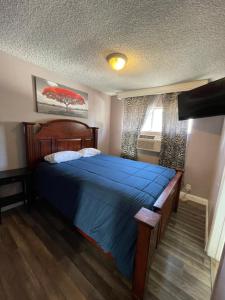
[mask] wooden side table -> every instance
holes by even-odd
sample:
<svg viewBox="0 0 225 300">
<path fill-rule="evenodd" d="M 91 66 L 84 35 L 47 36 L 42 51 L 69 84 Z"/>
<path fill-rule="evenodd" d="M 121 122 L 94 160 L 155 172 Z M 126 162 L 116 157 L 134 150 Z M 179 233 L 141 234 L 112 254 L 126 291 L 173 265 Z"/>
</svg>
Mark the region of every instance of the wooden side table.
<svg viewBox="0 0 225 300">
<path fill-rule="evenodd" d="M 1 223 L 1 208 L 8 205 L 23 201 L 26 206 L 26 203 L 29 207 L 30 202 L 31 192 L 30 183 L 31 171 L 27 168 L 21 168 L 19 169 L 15 169 L 3 171 L 0 171 L 0 187 L 4 185 L 5 185 L 17 182 L 21 182 L 22 184 L 22 192 L 10 196 L 2 197 L 0 199 L 0 225 Z"/>
</svg>

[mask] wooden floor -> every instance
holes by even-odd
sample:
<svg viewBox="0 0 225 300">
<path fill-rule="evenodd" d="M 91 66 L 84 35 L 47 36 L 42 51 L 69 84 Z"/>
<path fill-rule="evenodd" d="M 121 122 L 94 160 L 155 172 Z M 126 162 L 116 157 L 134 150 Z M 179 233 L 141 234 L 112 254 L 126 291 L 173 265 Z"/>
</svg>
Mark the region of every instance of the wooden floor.
<svg viewBox="0 0 225 300">
<path fill-rule="evenodd" d="M 3 223 L 0 227 L 0 300 L 10 299 L 17 300 L 36 299 L 40 300 L 44 299 L 55 300 L 63 299 L 72 300 L 88 299 L 93 300 L 130 299 L 130 284 L 119 275 L 111 261 L 101 254 L 70 227 L 57 216 L 45 208 L 40 206 L 29 214 L 22 208 L 7 212 L 3 216 Z M 190 202 L 181 203 L 178 214 L 172 217 L 164 238 L 159 247 L 152 266 L 145 299 L 160 300 L 193 300 L 208 300 L 210 296 L 210 262 L 203 252 L 204 245 L 205 215 L 204 207 Z"/>
<path fill-rule="evenodd" d="M 210 259 L 205 255 L 204 250 L 205 224 L 205 207 L 201 205 L 191 202 L 181 202 L 178 213 L 174 214 L 169 224 L 165 235 L 156 254 L 149 280 L 149 289 L 155 297 L 149 299 L 171 300 L 174 299 L 190 300 L 194 299 L 199 300 L 209 300 L 211 292 L 210 263 Z"/>
</svg>

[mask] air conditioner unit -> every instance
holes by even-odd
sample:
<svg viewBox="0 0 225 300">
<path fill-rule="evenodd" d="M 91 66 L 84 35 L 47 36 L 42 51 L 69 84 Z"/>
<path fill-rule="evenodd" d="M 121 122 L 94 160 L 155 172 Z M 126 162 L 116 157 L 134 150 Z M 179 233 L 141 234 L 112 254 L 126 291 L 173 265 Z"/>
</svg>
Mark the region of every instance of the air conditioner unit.
<svg viewBox="0 0 225 300">
<path fill-rule="evenodd" d="M 137 149 L 151 152 L 160 152 L 161 146 L 161 134 L 159 133 L 141 133 L 138 139 L 137 145 Z"/>
</svg>

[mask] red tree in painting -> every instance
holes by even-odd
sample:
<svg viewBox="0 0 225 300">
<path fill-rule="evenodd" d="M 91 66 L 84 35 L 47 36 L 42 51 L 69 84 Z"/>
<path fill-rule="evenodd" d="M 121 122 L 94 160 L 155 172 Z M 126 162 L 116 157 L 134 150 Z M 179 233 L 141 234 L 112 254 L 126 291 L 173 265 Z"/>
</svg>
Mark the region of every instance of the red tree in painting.
<svg viewBox="0 0 225 300">
<path fill-rule="evenodd" d="M 85 104 L 84 98 L 79 94 L 71 90 L 63 88 L 48 86 L 43 89 L 42 94 L 46 96 L 47 98 L 56 100 L 57 101 L 61 103 L 65 104 L 66 108 L 67 112 L 68 111 L 69 105 L 74 105 L 76 104 L 81 105 Z"/>
</svg>

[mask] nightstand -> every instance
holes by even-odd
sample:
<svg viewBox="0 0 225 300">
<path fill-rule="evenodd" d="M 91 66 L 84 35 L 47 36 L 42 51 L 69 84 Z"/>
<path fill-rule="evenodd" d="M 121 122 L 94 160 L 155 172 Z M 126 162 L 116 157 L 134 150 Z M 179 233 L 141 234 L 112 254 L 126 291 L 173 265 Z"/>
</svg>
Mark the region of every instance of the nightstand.
<svg viewBox="0 0 225 300">
<path fill-rule="evenodd" d="M 4 197 L 0 197 L 0 225 L 1 223 L 1 208 L 8 205 L 23 201 L 23 202 L 29 206 L 30 202 L 30 182 L 31 172 L 29 169 L 25 168 L 21 168 L 19 169 L 15 169 L 3 171 L 0 171 L 0 187 L 4 185 L 5 185 L 17 182 L 21 182 L 22 184 L 22 192 L 9 196 Z"/>
</svg>

